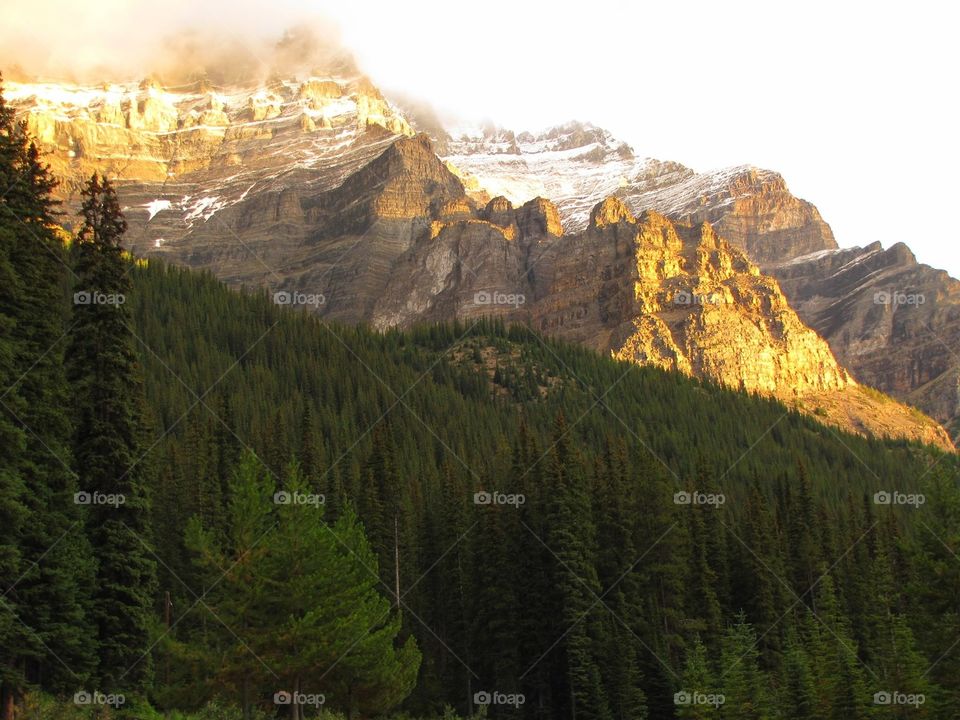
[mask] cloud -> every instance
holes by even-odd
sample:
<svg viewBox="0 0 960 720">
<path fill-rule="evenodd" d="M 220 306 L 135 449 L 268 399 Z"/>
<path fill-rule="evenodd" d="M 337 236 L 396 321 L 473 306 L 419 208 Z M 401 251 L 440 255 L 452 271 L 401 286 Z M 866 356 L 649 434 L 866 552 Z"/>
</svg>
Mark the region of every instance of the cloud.
<svg viewBox="0 0 960 720">
<path fill-rule="evenodd" d="M 166 0 L 162 4 L 143 0 L 101 0 L 84 4 L 80 11 L 75 0 L 40 0 L 31 4 L 21 0 L 17 6 L 5 8 L 0 33 L 0 67 L 11 74 L 91 82 L 136 80 L 148 75 L 158 75 L 168 86 L 205 76 L 218 85 L 242 79 L 261 79 L 272 73 L 294 74 L 314 67 L 352 69 L 352 58 L 342 47 L 340 32 L 333 20 L 315 13 L 310 13 L 294 0 L 281 0 L 267 4 L 253 0 L 217 0 L 199 3 L 191 0 Z"/>
</svg>

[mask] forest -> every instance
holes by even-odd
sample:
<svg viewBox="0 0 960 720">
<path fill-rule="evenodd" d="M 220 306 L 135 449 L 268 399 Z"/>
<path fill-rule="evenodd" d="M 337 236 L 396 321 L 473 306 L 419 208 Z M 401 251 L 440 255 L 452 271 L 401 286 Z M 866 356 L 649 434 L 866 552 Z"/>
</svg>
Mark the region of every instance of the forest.
<svg viewBox="0 0 960 720">
<path fill-rule="evenodd" d="M 0 718 L 148 718 L 473 717 L 602 720 L 682 718 L 768 719 L 955 718 L 960 707 L 960 498 L 957 457 L 918 444 L 861 437 L 830 428 L 776 401 L 598 355 L 492 318 L 387 332 L 337 325 L 274 303 L 267 290 L 228 288 L 210 275 L 131 258 L 124 250 L 125 222 L 111 182 L 95 175 L 84 190 L 82 219 L 65 230 L 49 170 L 0 97 Z"/>
</svg>

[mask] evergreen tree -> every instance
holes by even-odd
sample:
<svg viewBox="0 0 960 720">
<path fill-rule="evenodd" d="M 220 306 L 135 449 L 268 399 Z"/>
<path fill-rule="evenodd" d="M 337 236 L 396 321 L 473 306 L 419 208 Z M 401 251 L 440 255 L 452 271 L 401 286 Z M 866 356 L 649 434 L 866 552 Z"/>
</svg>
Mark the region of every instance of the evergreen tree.
<svg viewBox="0 0 960 720">
<path fill-rule="evenodd" d="M 688 648 L 686 661 L 679 681 L 680 689 L 675 695 L 676 717 L 680 720 L 700 720 L 719 717 L 720 695 L 715 678 L 711 670 L 706 648 L 698 636 Z M 713 698 L 713 703 L 709 702 Z"/>
<path fill-rule="evenodd" d="M 94 608 L 100 646 L 98 675 L 101 685 L 112 692 L 141 688 L 150 677 L 150 629 L 156 590 L 156 571 L 149 525 L 149 507 L 144 479 L 143 412 L 140 371 L 126 304 L 131 285 L 121 243 L 126 227 L 111 183 L 94 175 L 83 192 L 83 225 L 73 248 L 77 280 L 74 291 L 74 312 L 67 356 L 68 371 L 75 395 L 76 426 L 73 445 L 82 490 L 90 502 L 89 531 L 98 564 Z"/>
<path fill-rule="evenodd" d="M 231 491 L 230 524 L 234 529 L 224 549 L 194 521 L 189 544 L 212 574 L 219 567 L 228 567 L 212 593 L 210 608 L 226 628 L 238 628 L 234 642 L 224 639 L 227 661 L 221 664 L 227 680 L 245 690 L 269 688 L 276 697 L 286 697 L 293 720 L 303 718 L 303 705 L 322 696 L 327 705 L 347 711 L 350 716 L 376 714 L 393 708 L 412 691 L 420 663 L 420 654 L 412 637 L 397 648 L 395 642 L 400 630 L 400 618 L 379 590 L 376 558 L 353 511 L 348 507 L 332 526 L 324 522 L 322 504 L 297 501 L 311 493 L 295 465 L 291 465 L 285 477 L 286 499 L 273 506 L 276 486 L 251 454 L 246 455 Z"/>
<path fill-rule="evenodd" d="M 550 494 L 550 518 L 547 544 L 556 556 L 556 583 L 562 603 L 561 618 L 567 633 L 561 644 L 565 660 L 569 694 L 568 716 L 572 719 L 600 720 L 610 717 L 593 640 L 597 635 L 596 597 L 600 592 L 592 551 L 595 543 L 587 493 L 581 463 L 570 444 L 563 415 L 557 418 L 547 475 L 547 487 Z"/>
<path fill-rule="evenodd" d="M 721 665 L 723 672 L 720 679 L 722 685 L 724 698 L 722 717 L 726 720 L 766 720 L 773 716 L 773 704 L 770 695 L 770 677 L 758 667 L 759 653 L 756 646 L 756 635 L 752 628 L 746 621 L 745 614 L 738 614 L 736 623 L 727 629 L 722 640 Z"/>
<path fill-rule="evenodd" d="M 793 631 L 787 637 L 784 649 L 783 666 L 783 687 L 781 703 L 785 720 L 814 720 L 819 717 L 816 713 L 817 705 L 817 690 L 814 670 L 811 666 L 810 658 L 797 633 Z"/>
<path fill-rule="evenodd" d="M 10 442 L 6 478 L 0 491 L 22 516 L 12 521 L 18 549 L 9 555 L 21 572 L 9 577 L 10 586 L 4 588 L 8 614 L 17 605 L 15 633 L 26 631 L 18 664 L 27 680 L 50 690 L 65 691 L 83 685 L 94 666 L 97 648 L 88 619 L 94 562 L 82 530 L 83 508 L 75 503 L 76 483 L 69 446 L 71 422 L 63 360 L 64 313 L 63 292 L 67 269 L 62 237 L 55 221 L 54 180 L 35 148 L 0 98 L 0 177 L 4 183 L 0 214 L 0 269 L 10 274 L 10 285 L 5 287 L 1 321 L 8 323 L 2 349 L 9 383 L 2 389 L 3 424 Z"/>
</svg>

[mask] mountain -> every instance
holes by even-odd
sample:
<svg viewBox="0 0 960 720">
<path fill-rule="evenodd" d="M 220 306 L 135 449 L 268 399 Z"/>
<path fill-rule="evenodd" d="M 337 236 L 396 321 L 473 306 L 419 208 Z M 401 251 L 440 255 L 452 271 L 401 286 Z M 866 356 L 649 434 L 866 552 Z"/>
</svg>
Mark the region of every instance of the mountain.
<svg viewBox="0 0 960 720">
<path fill-rule="evenodd" d="M 840 249 L 828 224 L 811 203 L 793 196 L 780 174 L 746 165 L 699 174 L 677 163 L 635 158 L 633 150 L 602 129 L 584 123 L 569 123 L 538 134 L 516 133 L 493 127 L 459 129 L 441 138 L 447 159 L 471 187 L 492 189 L 519 203 L 538 193 L 555 200 L 566 228 L 583 228 L 592 205 L 611 195 L 622 199 L 634 214 L 651 208 L 683 223 L 711 222 L 720 236 L 741 249 L 766 273 L 776 279 L 801 320 L 826 339 L 835 355 L 857 380 L 925 411 L 957 433 L 960 429 L 960 374 L 957 300 L 960 284 L 943 271 L 919 264 L 902 242 L 884 251 L 877 243 L 864 248 Z M 929 301 L 921 304 L 895 302 L 901 296 L 919 296 Z M 874 303 L 874 298 L 894 298 L 892 303 Z M 422 114 L 412 115 L 414 125 L 420 127 Z"/>
<path fill-rule="evenodd" d="M 884 250 L 878 242 L 866 247 L 821 252 L 799 257 L 771 269 L 800 316 L 828 341 L 842 363 L 861 381 L 923 409 L 936 419 L 951 426 L 954 433 L 960 430 L 960 359 L 955 351 L 960 345 L 960 282 L 942 271 L 917 262 L 912 252 L 902 242 Z"/>
<path fill-rule="evenodd" d="M 75 206 L 76 187 L 95 168 L 115 176 L 130 228 L 127 243 L 133 253 L 209 270 L 233 285 L 270 286 L 279 302 L 302 305 L 330 319 L 385 328 L 495 314 L 618 357 L 710 378 L 734 388 L 774 395 L 845 428 L 951 445 L 937 424 L 892 401 L 864 392 L 837 362 L 829 347 L 797 317 L 775 282 L 753 263 L 750 248 L 764 257 L 836 248 L 832 236 L 813 206 L 790 195 L 779 176 L 746 168 L 702 177 L 677 164 L 634 160 L 631 150 L 593 126 L 570 125 L 537 137 L 490 130 L 478 144 L 467 136 L 440 138 L 450 155 L 442 161 L 427 135 L 416 135 L 403 115 L 363 76 L 327 74 L 246 86 L 216 87 L 204 82 L 166 89 L 154 80 L 101 88 L 11 83 L 7 94 L 50 156 L 69 208 Z M 524 178 L 546 178 L 545 192 L 557 191 L 557 204 L 538 196 L 517 207 L 506 197 L 486 193 Z M 511 166 L 520 163 L 499 186 L 490 173 L 471 176 L 462 169 Z M 590 196 L 612 188 L 613 194 L 601 203 Z M 635 213 L 637 206 L 655 205 L 660 212 Z"/>
<path fill-rule="evenodd" d="M 586 227 L 592 206 L 609 195 L 622 199 L 636 215 L 649 208 L 687 223 L 711 222 L 718 233 L 746 251 L 761 267 L 808 253 L 838 247 L 831 230 L 812 203 L 793 197 L 780 174 L 746 165 L 700 174 L 678 163 L 636 158 L 632 149 L 606 131 L 588 124 L 573 122 L 535 135 L 490 128 L 454 130 L 449 139 L 442 137 L 446 160 L 468 179 L 468 186 L 480 187 L 520 203 L 534 196 L 548 197 L 556 203 L 565 226 L 573 231 Z"/>
</svg>

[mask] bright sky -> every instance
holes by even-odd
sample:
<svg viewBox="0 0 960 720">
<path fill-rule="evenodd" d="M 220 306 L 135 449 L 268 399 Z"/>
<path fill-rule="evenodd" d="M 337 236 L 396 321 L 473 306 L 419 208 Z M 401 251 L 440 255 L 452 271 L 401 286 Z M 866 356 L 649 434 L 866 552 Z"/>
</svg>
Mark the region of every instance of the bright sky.
<svg viewBox="0 0 960 720">
<path fill-rule="evenodd" d="M 906 242 L 922 261 L 960 275 L 958 224 L 944 219 L 954 208 L 960 153 L 957 92 L 960 46 L 955 37 L 960 13 L 948 3 L 918 0 L 908 3 L 801 0 L 791 2 L 661 0 L 657 2 L 593 0 L 584 3 L 513 0 L 362 2 L 351 0 L 167 0 L 159 5 L 142 0 L 7 0 L 0 12 L 0 63 L 7 63 L 13 36 L 62 59 L 102 60 L 142 46 L 184 24 L 220 28 L 239 35 L 277 31 L 303 15 L 320 13 L 338 23 L 344 41 L 378 85 L 424 98 L 439 109 L 520 129 L 535 129 L 573 119 L 594 122 L 629 142 L 638 154 L 679 161 L 699 170 L 746 162 L 782 172 L 794 193 L 815 203 L 843 245 Z"/>
</svg>

